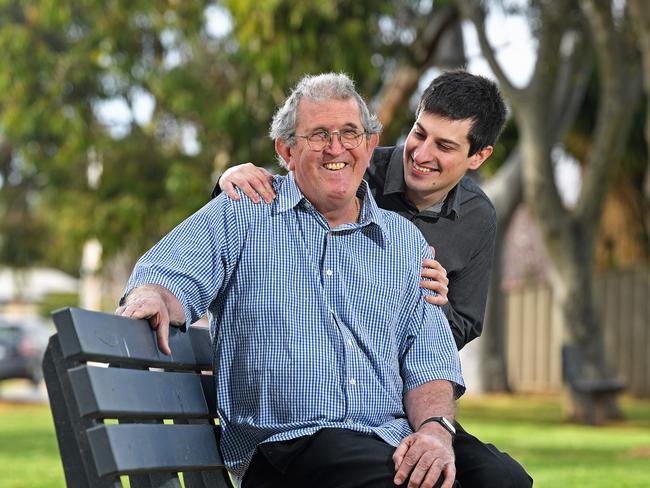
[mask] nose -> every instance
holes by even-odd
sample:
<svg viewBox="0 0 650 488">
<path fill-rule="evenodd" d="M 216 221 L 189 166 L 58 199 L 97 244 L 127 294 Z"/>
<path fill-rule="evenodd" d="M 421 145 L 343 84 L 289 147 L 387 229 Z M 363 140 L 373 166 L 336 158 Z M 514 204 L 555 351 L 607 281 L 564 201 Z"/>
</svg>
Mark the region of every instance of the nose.
<svg viewBox="0 0 650 488">
<path fill-rule="evenodd" d="M 347 150 L 342 144 L 340 131 L 332 131 L 330 142 L 325 146 L 325 150 L 328 154 L 337 155 L 341 154 Z"/>
<path fill-rule="evenodd" d="M 435 156 L 435 152 L 434 145 L 430 143 L 425 142 L 420 145 L 412 152 L 412 156 L 416 163 L 426 163 L 434 160 Z"/>
</svg>

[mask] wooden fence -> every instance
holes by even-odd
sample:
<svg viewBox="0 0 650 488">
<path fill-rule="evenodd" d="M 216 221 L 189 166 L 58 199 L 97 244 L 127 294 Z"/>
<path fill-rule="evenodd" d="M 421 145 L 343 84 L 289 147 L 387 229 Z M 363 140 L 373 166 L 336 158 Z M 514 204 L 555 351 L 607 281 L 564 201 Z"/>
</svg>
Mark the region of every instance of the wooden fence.
<svg viewBox="0 0 650 488">
<path fill-rule="evenodd" d="M 597 275 L 595 285 L 595 300 L 603 322 L 606 352 L 609 362 L 618 377 L 625 380 L 628 386 L 627 392 L 639 396 L 650 397 L 650 269 L 641 268 L 635 270 L 607 272 Z M 509 382 L 513 390 L 524 392 L 556 392 L 562 389 L 560 349 L 563 339 L 563 320 L 557 308 L 553 306 L 552 290 L 547 284 L 525 286 L 507 293 L 507 345 Z"/>
</svg>

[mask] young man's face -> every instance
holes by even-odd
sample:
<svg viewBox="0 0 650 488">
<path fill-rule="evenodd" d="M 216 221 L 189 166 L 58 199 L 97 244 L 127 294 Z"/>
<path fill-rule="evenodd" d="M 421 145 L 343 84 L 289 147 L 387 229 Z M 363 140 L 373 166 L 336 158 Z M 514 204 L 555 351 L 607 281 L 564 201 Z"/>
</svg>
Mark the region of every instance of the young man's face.
<svg viewBox="0 0 650 488">
<path fill-rule="evenodd" d="M 344 209 L 348 206 L 355 207 L 354 198 L 377 142 L 377 136 L 373 135 L 369 141 L 364 135 L 360 146 L 349 150 L 342 146 L 338 135 L 332 135 L 332 142 L 319 151 L 314 151 L 304 138 L 298 137 L 294 146 L 288 146 L 281 141 L 276 143 L 276 148 L 291 170 L 300 189 L 307 199 L 322 213 Z M 310 134 L 319 130 L 325 130 L 329 132 L 351 129 L 358 131 L 365 131 L 360 118 L 358 105 L 354 99 L 340 100 L 330 100 L 318 102 L 303 97 L 298 104 L 296 132 L 297 136 Z"/>
<path fill-rule="evenodd" d="M 489 146 L 468 157 L 470 143 L 468 137 L 472 124 L 472 119 L 451 120 L 432 113 L 422 112 L 409 133 L 404 147 L 403 162 L 407 198 L 421 210 L 442 201 L 469 169 L 477 169 L 492 152 L 493 147 Z"/>
</svg>

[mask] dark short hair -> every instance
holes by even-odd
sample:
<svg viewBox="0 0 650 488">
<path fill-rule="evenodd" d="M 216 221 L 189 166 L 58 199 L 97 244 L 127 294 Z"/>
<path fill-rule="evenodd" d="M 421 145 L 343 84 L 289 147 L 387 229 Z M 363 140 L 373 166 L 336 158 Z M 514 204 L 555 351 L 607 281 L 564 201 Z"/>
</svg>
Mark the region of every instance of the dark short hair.
<svg viewBox="0 0 650 488">
<path fill-rule="evenodd" d="M 446 72 L 434 79 L 424 92 L 418 104 L 416 112 L 416 117 L 425 112 L 437 115 L 452 120 L 460 120 L 471 119 L 473 123 L 468 135 L 470 146 L 468 156 L 471 156 L 481 149 L 495 144 L 504 127 L 507 113 L 505 105 L 496 83 L 482 76 L 472 74 L 460 70 Z"/>
</svg>

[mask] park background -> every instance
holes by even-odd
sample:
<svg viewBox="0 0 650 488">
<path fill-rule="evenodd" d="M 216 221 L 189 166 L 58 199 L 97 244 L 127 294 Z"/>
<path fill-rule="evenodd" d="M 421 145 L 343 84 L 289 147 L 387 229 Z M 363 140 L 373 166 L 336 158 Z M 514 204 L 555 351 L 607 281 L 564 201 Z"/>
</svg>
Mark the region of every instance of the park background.
<svg viewBox="0 0 650 488">
<path fill-rule="evenodd" d="M 271 114 L 293 84 L 305 73 L 344 71 L 351 75 L 384 124 L 381 144 L 400 142 L 412 124 L 415 104 L 425 85 L 442 70 L 463 67 L 497 80 L 509 107 L 509 123 L 492 157 L 476 176 L 496 206 L 499 220 L 498 244 L 484 335 L 461 352 L 470 394 L 459 407 L 470 428 L 520 458 L 542 486 L 609 486 L 614 471 L 621 486 L 644 486 L 650 476 L 650 299 L 648 262 L 650 226 L 650 173 L 648 169 L 650 68 L 650 9 L 644 0 L 338 1 L 130 1 L 1 1 L 0 15 L 0 308 L 5 317 L 46 316 L 49 311 L 65 304 L 112 311 L 135 259 L 174 225 L 205 203 L 216 179 L 232 163 L 254 161 L 276 171 L 272 142 L 266 135 Z M 0 400 L 0 464 L 10 466 L 8 486 L 63 486 L 48 407 L 20 406 L 3 383 Z M 622 379 L 628 386 L 622 399 L 613 397 L 597 428 L 583 426 L 585 405 L 563 392 L 561 345 L 574 345 L 585 355 L 589 380 Z M 29 441 L 45 437 L 48 443 L 32 452 Z M 42 472 L 30 456 L 45 462 Z"/>
</svg>

